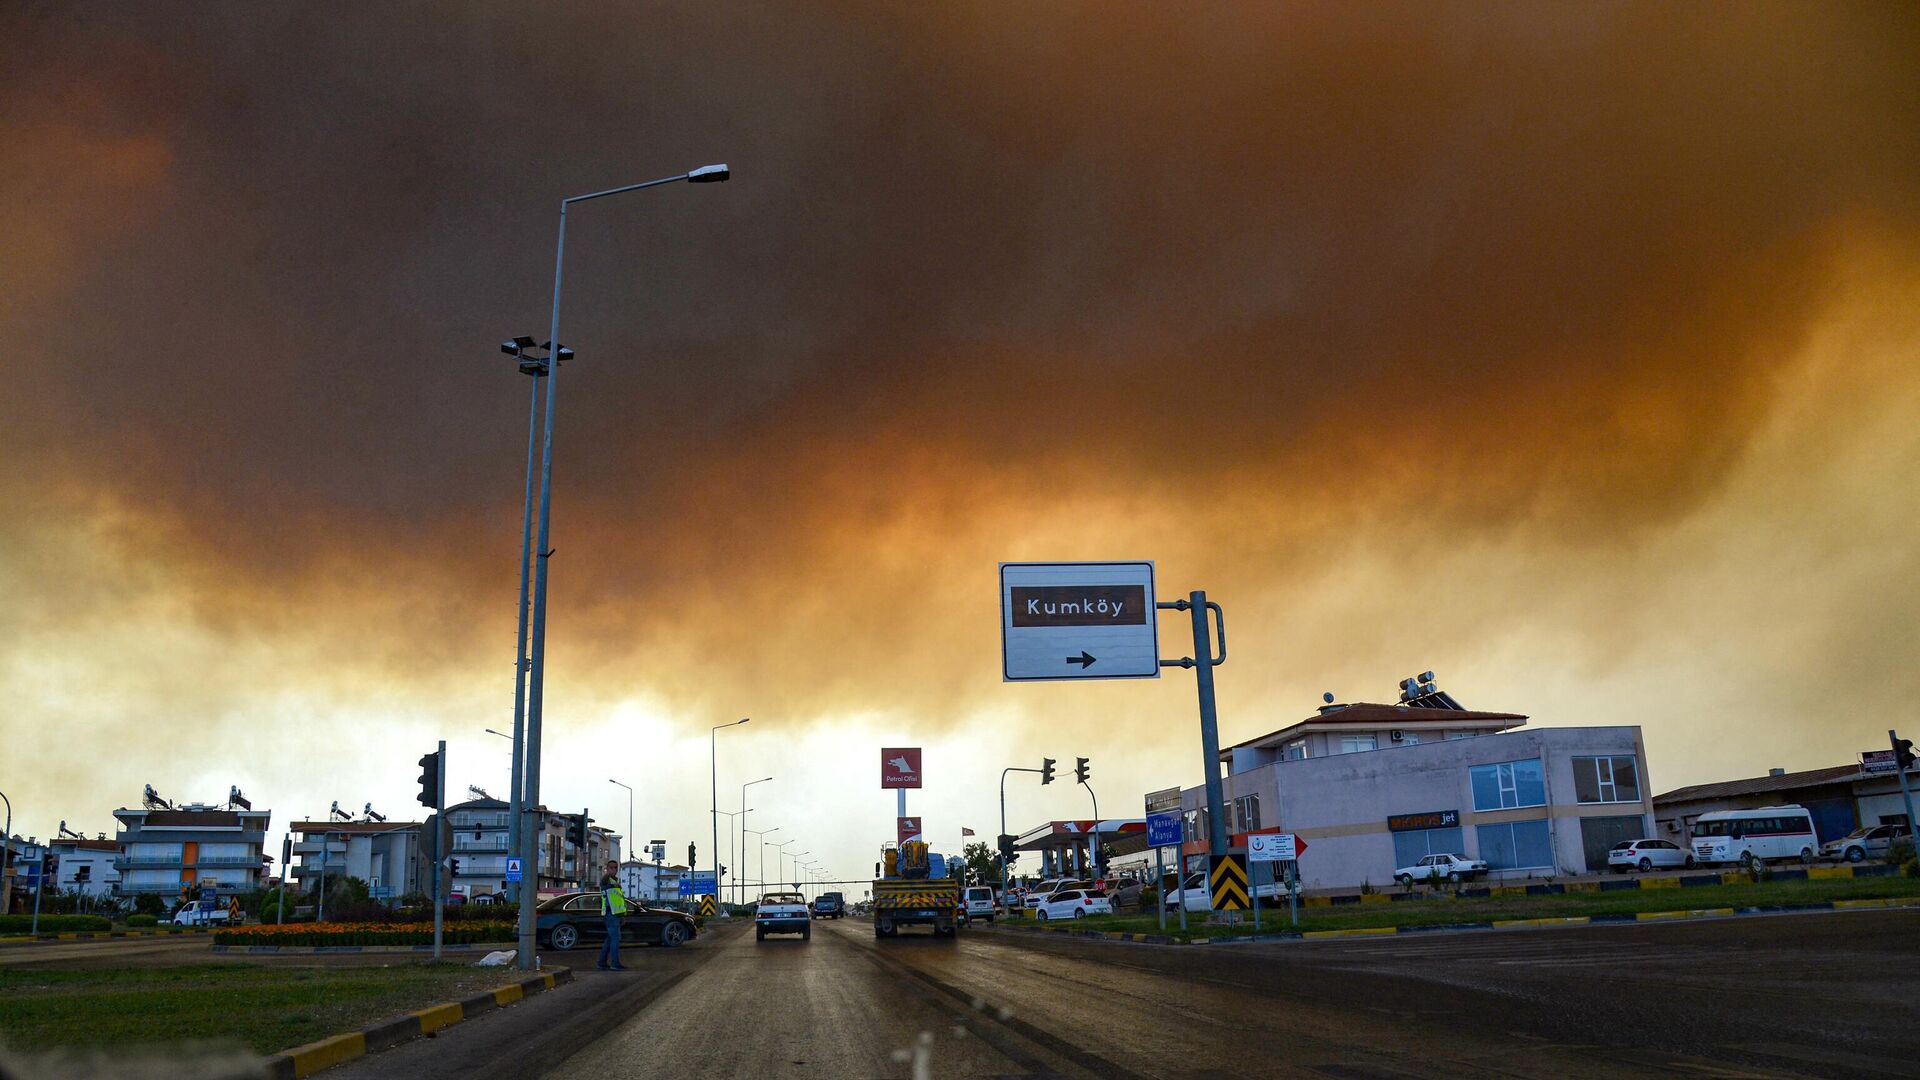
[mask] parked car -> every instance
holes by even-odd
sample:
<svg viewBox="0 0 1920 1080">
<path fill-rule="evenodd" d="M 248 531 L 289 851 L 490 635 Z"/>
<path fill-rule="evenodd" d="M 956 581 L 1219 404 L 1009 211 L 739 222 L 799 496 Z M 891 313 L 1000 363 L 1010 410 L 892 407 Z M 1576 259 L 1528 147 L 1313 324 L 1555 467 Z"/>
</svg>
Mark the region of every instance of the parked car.
<svg viewBox="0 0 1920 1080">
<path fill-rule="evenodd" d="M 769 933 L 797 933 L 805 940 L 811 940 L 811 914 L 804 896 L 793 892 L 765 894 L 757 904 L 754 915 L 756 940 L 763 941 Z"/>
<path fill-rule="evenodd" d="M 1910 837 L 1910 829 L 1905 824 L 1883 824 L 1860 828 L 1844 837 L 1822 844 L 1818 857 L 1857 863 L 1867 858 L 1884 859 L 1894 841 Z"/>
<path fill-rule="evenodd" d="M 561 950 L 603 943 L 606 937 L 605 922 L 601 912 L 602 901 L 599 892 L 576 892 L 554 896 L 542 901 L 536 910 L 536 941 L 540 947 Z M 690 916 L 673 910 L 630 903 L 628 911 L 621 918 L 621 940 L 623 944 L 656 944 L 668 947 L 676 947 L 692 939 L 697 933 L 696 923 Z"/>
<path fill-rule="evenodd" d="M 979 919 L 992 922 L 997 912 L 993 889 L 989 887 L 968 887 L 964 892 L 962 901 L 965 915 L 968 920 Z"/>
<path fill-rule="evenodd" d="M 823 892 L 818 896 L 811 907 L 814 918 L 843 918 L 847 912 L 843 895 L 839 892 Z"/>
<path fill-rule="evenodd" d="M 1043 921 L 1067 918 L 1078 918 L 1088 915 L 1104 915 L 1113 913 L 1105 894 L 1093 889 L 1067 889 L 1054 892 L 1042 900 L 1035 910 L 1036 917 Z"/>
<path fill-rule="evenodd" d="M 1451 883 L 1457 883 L 1485 876 L 1489 868 L 1486 862 L 1478 860 L 1470 860 L 1462 855 L 1451 853 L 1428 855 L 1410 866 L 1397 869 L 1394 876 L 1403 887 L 1409 887 L 1418 882 L 1426 882 L 1437 877 Z"/>
<path fill-rule="evenodd" d="M 1027 892 L 1022 905 L 1028 910 L 1035 910 L 1049 896 L 1058 891 L 1073 889 L 1086 889 L 1092 887 L 1090 882 L 1069 878 L 1043 880 L 1030 888 Z"/>
<path fill-rule="evenodd" d="M 230 908 L 214 900 L 198 900 L 185 903 L 174 913 L 172 924 L 178 926 L 225 926 L 232 920 Z"/>
<path fill-rule="evenodd" d="M 1666 840 L 1649 838 L 1619 842 L 1608 852 L 1608 866 L 1614 872 L 1619 873 L 1636 869 L 1644 873 L 1652 870 L 1691 867 L 1695 865 L 1695 859 L 1689 850 Z"/>
<path fill-rule="evenodd" d="M 1163 909 L 1170 913 L 1179 911 L 1183 903 L 1187 912 L 1196 913 L 1212 911 L 1211 892 L 1204 872 L 1193 872 L 1161 901 Z M 1262 884 L 1251 890 L 1250 896 L 1256 896 L 1264 903 L 1286 903 L 1287 892 L 1283 882 L 1276 881 Z"/>
</svg>

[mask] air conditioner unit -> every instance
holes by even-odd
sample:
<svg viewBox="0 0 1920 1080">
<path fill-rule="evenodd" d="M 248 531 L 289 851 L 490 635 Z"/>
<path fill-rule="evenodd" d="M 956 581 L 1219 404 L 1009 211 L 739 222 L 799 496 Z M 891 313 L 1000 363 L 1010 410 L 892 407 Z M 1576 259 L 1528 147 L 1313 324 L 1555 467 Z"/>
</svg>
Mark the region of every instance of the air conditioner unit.
<svg viewBox="0 0 1920 1080">
<path fill-rule="evenodd" d="M 1390 738 L 1392 742 L 1403 742 L 1403 734 L 1401 730 L 1395 729 L 1390 731 Z"/>
</svg>

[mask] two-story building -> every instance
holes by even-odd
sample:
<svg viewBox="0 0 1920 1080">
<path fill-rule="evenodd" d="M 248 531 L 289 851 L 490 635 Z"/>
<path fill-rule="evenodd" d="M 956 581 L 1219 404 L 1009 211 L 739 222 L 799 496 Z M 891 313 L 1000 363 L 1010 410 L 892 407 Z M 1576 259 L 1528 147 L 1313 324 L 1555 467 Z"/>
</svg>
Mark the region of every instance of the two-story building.
<svg viewBox="0 0 1920 1080">
<path fill-rule="evenodd" d="M 291 889 L 302 894 L 312 889 L 323 874 L 329 878 L 354 877 L 366 883 L 370 898 L 390 903 L 412 894 L 425 895 L 429 889 L 422 823 L 374 821 L 295 821 L 290 826 L 293 862 L 285 869 Z"/>
<path fill-rule="evenodd" d="M 1298 864 L 1303 888 L 1388 884 L 1396 871 L 1429 854 L 1451 852 L 1487 861 L 1494 879 L 1604 872 L 1608 848 L 1620 840 L 1655 835 L 1643 742 L 1638 726 L 1526 728 L 1524 715 L 1432 706 L 1428 697 L 1417 704 L 1329 704 L 1300 721 L 1222 750 L 1224 802 L 1233 851 L 1243 851 L 1248 831 L 1293 831 L 1309 844 Z M 1202 786 L 1183 790 L 1185 866 L 1204 867 L 1210 829 Z"/>
<path fill-rule="evenodd" d="M 143 894 L 157 894 L 169 900 L 210 891 L 222 898 L 263 887 L 263 844 L 271 811 L 233 808 L 202 803 L 158 809 L 117 809 L 113 814 L 122 826 L 114 838 L 122 852 L 115 866 L 120 874 L 115 895 L 129 900 Z"/>
<path fill-rule="evenodd" d="M 48 845 L 58 861 L 54 888 L 63 893 L 76 893 L 90 900 L 104 900 L 112 897 L 119 878 L 119 872 L 115 865 L 120 854 L 120 844 L 102 834 L 94 839 L 72 836 L 60 836 Z"/>
</svg>

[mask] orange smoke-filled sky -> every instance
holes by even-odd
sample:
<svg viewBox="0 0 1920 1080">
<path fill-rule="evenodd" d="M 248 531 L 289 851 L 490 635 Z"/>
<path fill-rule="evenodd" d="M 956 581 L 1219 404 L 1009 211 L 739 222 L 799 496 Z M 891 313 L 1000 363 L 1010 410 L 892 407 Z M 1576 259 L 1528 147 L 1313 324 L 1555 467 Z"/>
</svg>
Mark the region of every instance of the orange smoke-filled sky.
<svg viewBox="0 0 1920 1080">
<path fill-rule="evenodd" d="M 108 11 L 14 4 L 0 22 L 21 63 L 1 71 L 0 318 L 12 374 L 0 399 L 0 676 L 7 693 L 4 784 L 23 832 L 106 829 L 146 782 L 179 799 L 216 799 L 237 783 L 281 822 L 363 802 L 408 817 L 413 758 L 447 738 L 455 781 L 505 789 L 512 666 L 527 385 L 495 343 L 545 331 L 558 198 L 726 160 L 733 182 L 628 195 L 572 211 L 562 338 L 580 352 L 559 381 L 545 797 L 625 831 L 623 780 L 636 785 L 635 831 L 707 847 L 707 728 L 749 714 L 756 723 L 721 737 L 721 808 L 753 777 L 755 816 L 850 876 L 891 833 L 874 748 L 926 745 L 929 785 L 915 803 L 937 835 L 994 831 L 1000 766 L 1089 755 L 1107 812 L 1135 812 L 1140 791 L 1200 779 L 1191 681 L 1012 687 L 998 681 L 994 565 L 1002 559 L 1156 559 L 1164 589 L 1204 588 L 1226 607 L 1234 655 L 1220 673 L 1222 738 L 1234 742 L 1300 717 L 1320 696 L 1388 701 L 1398 678 L 1430 667 L 1463 702 L 1556 724 L 1642 724 L 1653 788 L 1847 760 L 1911 713 L 1902 678 L 1920 634 L 1920 487 L 1920 16 L 1903 5 L 1449 5 L 822 5 L 458 4 L 319 12 L 208 4 Z M 1011 825 L 1088 813 L 1082 791 L 1014 788 Z"/>
</svg>

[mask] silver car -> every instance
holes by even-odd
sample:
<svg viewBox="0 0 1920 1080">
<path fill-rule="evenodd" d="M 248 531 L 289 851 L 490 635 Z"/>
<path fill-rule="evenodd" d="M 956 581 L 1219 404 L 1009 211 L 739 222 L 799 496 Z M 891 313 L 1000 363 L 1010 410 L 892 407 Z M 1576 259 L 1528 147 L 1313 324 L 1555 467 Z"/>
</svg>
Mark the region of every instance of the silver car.
<svg viewBox="0 0 1920 1080">
<path fill-rule="evenodd" d="M 1869 858 L 1883 859 L 1887 856 L 1890 845 L 1896 840 L 1907 838 L 1910 834 L 1908 827 L 1902 824 L 1885 824 L 1860 828 L 1844 837 L 1824 843 L 1818 852 L 1821 859 L 1842 860 L 1851 863 L 1857 863 Z"/>
</svg>

